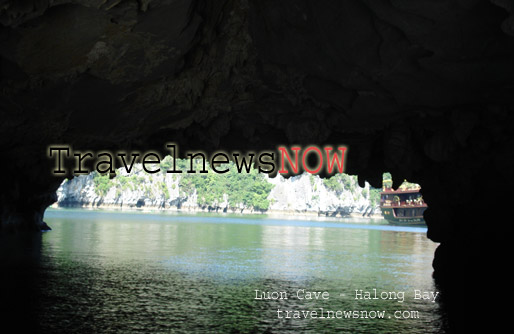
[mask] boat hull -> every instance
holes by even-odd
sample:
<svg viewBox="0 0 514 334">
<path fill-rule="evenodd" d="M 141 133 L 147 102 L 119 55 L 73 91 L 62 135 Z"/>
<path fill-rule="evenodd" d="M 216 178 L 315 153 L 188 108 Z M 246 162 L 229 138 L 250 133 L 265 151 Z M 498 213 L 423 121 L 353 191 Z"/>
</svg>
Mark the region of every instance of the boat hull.
<svg viewBox="0 0 514 334">
<path fill-rule="evenodd" d="M 425 223 L 423 216 L 403 217 L 399 217 L 395 215 L 394 208 L 382 208 L 382 213 L 384 217 L 390 224 L 405 225 L 424 225 Z"/>
</svg>

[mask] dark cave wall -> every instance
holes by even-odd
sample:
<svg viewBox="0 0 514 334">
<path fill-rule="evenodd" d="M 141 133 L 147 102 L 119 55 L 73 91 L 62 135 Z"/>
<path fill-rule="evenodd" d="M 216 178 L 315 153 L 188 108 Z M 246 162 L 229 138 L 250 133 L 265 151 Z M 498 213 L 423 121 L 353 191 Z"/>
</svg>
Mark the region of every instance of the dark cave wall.
<svg viewBox="0 0 514 334">
<path fill-rule="evenodd" d="M 339 0 L 309 1 L 207 1 L 175 0 L 105 1 L 101 0 L 1 1 L 0 6 L 0 143 L 1 229 L 44 229 L 42 217 L 62 179 L 50 175 L 53 164 L 45 155 L 49 144 L 69 144 L 79 150 L 163 150 L 170 140 L 185 149 L 224 150 L 274 149 L 279 144 L 348 145 L 347 172 L 380 188 L 382 172 L 391 171 L 397 186 L 404 178 L 421 184 L 424 197 L 430 208 L 425 213 L 429 238 L 441 244 L 433 261 L 437 280 L 455 285 L 477 263 L 497 272 L 495 254 L 501 254 L 512 225 L 507 223 L 513 194 L 503 192 L 513 187 L 514 36 L 513 1 L 413 1 Z M 499 213 L 505 226 L 490 228 L 492 213 Z"/>
</svg>

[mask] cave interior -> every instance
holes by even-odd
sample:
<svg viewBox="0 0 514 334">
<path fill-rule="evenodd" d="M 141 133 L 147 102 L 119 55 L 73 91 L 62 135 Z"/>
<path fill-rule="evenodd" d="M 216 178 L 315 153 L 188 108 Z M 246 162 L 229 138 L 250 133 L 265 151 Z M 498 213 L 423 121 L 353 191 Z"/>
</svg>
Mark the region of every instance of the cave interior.
<svg viewBox="0 0 514 334">
<path fill-rule="evenodd" d="M 347 145 L 346 172 L 380 188 L 384 171 L 392 174 L 395 188 L 405 179 L 420 184 L 428 208 L 425 212 L 429 240 L 439 243 L 433 262 L 435 281 L 444 292 L 451 328 L 476 323 L 469 315 L 495 298 L 506 301 L 508 248 L 512 227 L 510 211 L 514 176 L 514 17 L 512 0 L 371 1 L 367 0 L 276 1 L 238 0 L 208 1 L 181 0 L 0 0 L 0 146 L 2 161 L 0 168 L 0 234 L 31 235 L 47 227 L 43 220 L 45 209 L 56 200 L 55 191 L 66 176 L 51 175 L 53 160 L 48 159 L 47 148 L 53 144 L 68 144 L 76 150 L 152 150 L 166 153 L 165 143 L 173 142 L 185 148 L 214 152 L 218 150 L 274 150 L 279 145 Z M 502 319 L 482 319 L 485 324 L 492 327 Z"/>
</svg>

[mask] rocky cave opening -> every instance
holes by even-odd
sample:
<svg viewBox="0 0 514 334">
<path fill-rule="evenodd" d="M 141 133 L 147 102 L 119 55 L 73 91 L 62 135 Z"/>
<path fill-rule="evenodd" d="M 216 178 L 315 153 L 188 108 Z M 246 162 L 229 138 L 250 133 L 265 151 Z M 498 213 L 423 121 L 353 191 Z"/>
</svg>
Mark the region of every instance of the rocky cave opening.
<svg viewBox="0 0 514 334">
<path fill-rule="evenodd" d="M 514 4 L 508 0 L 410 1 L 310 1 L 195 1 L 191 0 L 119 1 L 86 0 L 62 1 L 1 1 L 0 5 L 1 165 L 0 229 L 3 235 L 44 229 L 43 215 L 46 208 L 55 201 L 55 192 L 65 176 L 55 178 L 50 172 L 53 167 L 45 152 L 50 144 L 68 144 L 79 150 L 160 150 L 165 153 L 164 143 L 172 141 L 185 148 L 213 152 L 217 150 L 274 150 L 277 145 L 347 145 L 347 173 L 359 175 L 359 182 L 381 188 L 382 172 L 391 172 L 396 187 L 404 179 L 421 184 L 423 196 L 429 207 L 425 213 L 429 239 L 440 244 L 433 259 L 435 281 L 443 288 L 451 329 L 482 322 L 492 327 L 503 319 L 472 316 L 479 309 L 484 310 L 492 300 L 508 300 L 508 247 L 512 229 L 510 214 L 514 176 L 514 117 L 514 26 L 511 14 Z"/>
</svg>

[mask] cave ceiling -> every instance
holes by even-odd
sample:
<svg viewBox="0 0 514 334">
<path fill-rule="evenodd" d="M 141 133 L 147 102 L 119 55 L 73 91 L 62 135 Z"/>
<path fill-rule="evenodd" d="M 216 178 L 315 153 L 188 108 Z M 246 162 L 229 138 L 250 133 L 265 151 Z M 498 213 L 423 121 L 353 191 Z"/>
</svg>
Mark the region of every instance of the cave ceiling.
<svg viewBox="0 0 514 334">
<path fill-rule="evenodd" d="M 514 76 L 513 1 L 483 1 L 383 1 L 361 0 L 285 1 L 101 0 L 37 0 L 15 1 L 1 0 L 0 5 L 0 114 L 0 147 L 6 162 L 2 168 L 8 174 L 15 173 L 45 187 L 45 182 L 35 179 L 48 172 L 47 146 L 51 144 L 68 144 L 83 150 L 151 149 L 165 151 L 165 142 L 174 142 L 187 149 L 226 150 L 271 149 L 280 144 L 343 144 L 349 147 L 347 171 L 380 187 L 381 172 L 392 171 L 397 180 L 423 181 L 430 168 L 456 170 L 493 149 L 506 157 L 500 165 L 512 157 L 503 143 L 511 143 Z M 3 183 L 15 182 L 5 177 Z"/>
</svg>

